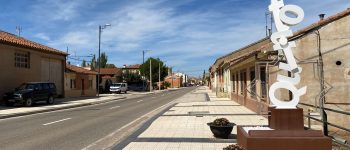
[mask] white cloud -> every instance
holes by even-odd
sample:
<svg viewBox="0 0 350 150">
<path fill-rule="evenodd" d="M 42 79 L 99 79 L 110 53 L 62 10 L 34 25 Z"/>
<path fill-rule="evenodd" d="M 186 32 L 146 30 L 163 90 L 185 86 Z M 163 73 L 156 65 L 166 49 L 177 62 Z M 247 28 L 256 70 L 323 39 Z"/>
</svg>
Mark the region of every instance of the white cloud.
<svg viewBox="0 0 350 150">
<path fill-rule="evenodd" d="M 130 3 L 105 12 L 96 16 L 90 16 L 90 20 L 86 22 L 75 22 L 74 28 L 68 28 L 68 32 L 54 39 L 43 36 L 44 34 L 36 36 L 39 38 L 49 40 L 49 45 L 60 48 L 65 48 L 66 44 L 81 53 L 86 53 L 86 50 L 97 50 L 98 38 L 98 24 L 109 23 L 113 25 L 102 32 L 102 49 L 108 53 L 113 54 L 108 58 L 112 63 L 125 64 L 140 63 L 141 51 L 147 49 L 152 49 L 152 52 L 147 54 L 147 56 L 159 57 L 162 59 L 166 59 L 169 66 L 175 66 L 184 70 L 188 68 L 193 71 L 193 65 L 200 69 L 197 70 L 206 69 L 217 59 L 212 56 L 221 56 L 240 48 L 264 37 L 265 33 L 265 22 L 264 13 L 268 6 L 255 6 L 238 9 L 232 8 L 231 14 L 217 10 L 200 11 L 192 10 L 185 13 L 179 12 L 176 6 L 186 5 L 186 0 L 173 5 L 164 5 L 164 1 L 145 1 Z M 306 19 L 297 29 L 317 21 L 317 14 L 321 13 L 328 13 L 330 15 L 345 9 L 350 3 L 343 0 L 325 1 L 315 1 L 292 0 L 284 2 L 290 4 L 294 3 L 303 7 L 306 13 Z M 46 14 L 54 20 L 73 20 L 74 18 L 81 17 L 78 12 L 82 1 L 70 1 L 67 3 L 59 3 L 64 0 L 59 0 L 59 2 L 48 5 L 48 3 L 40 7 L 50 6 L 43 12 L 47 12 L 49 8 L 54 10 Z M 55 16 L 58 11 L 63 13 L 59 13 Z"/>
<path fill-rule="evenodd" d="M 52 39 L 46 34 L 44 33 L 37 33 L 39 34 L 35 34 L 34 37 L 35 37 L 42 40 L 49 41 Z"/>
</svg>

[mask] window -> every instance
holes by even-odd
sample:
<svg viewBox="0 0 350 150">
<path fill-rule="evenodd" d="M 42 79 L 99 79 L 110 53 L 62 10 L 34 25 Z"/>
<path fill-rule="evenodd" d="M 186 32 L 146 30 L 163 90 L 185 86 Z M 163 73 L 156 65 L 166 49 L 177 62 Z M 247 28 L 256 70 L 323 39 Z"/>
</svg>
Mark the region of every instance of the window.
<svg viewBox="0 0 350 150">
<path fill-rule="evenodd" d="M 15 55 L 15 67 L 22 68 L 30 68 L 30 53 L 28 52 L 29 53 L 20 52 L 16 52 Z"/>
<path fill-rule="evenodd" d="M 255 68 L 251 68 L 250 71 L 250 82 L 251 80 L 250 87 L 250 91 L 251 91 L 250 95 L 251 97 L 255 97 L 256 95 L 256 87 L 255 80 L 256 82 L 255 77 Z"/>
<path fill-rule="evenodd" d="M 71 79 L 70 82 L 70 87 L 71 89 L 75 89 L 76 87 L 76 80 L 75 79 Z"/>
<path fill-rule="evenodd" d="M 93 85 L 93 81 L 91 80 L 89 80 L 89 89 L 92 89 Z"/>
<path fill-rule="evenodd" d="M 240 82 L 241 80 L 240 87 L 240 91 L 242 95 L 246 95 L 245 91 L 246 85 L 246 72 L 241 72 L 240 75 Z"/>
<path fill-rule="evenodd" d="M 49 89 L 49 85 L 47 83 L 43 83 L 42 85 L 44 90 L 48 90 Z"/>
<path fill-rule="evenodd" d="M 42 90 L 42 85 L 40 84 L 35 84 L 34 87 L 35 90 Z"/>
<path fill-rule="evenodd" d="M 50 89 L 55 89 L 55 84 L 51 83 L 49 85 Z"/>
<path fill-rule="evenodd" d="M 232 91 L 235 92 L 236 87 L 235 80 L 236 82 L 235 75 L 232 75 Z"/>
<path fill-rule="evenodd" d="M 266 96 L 266 89 L 267 91 L 266 86 L 266 74 L 265 67 L 261 67 L 260 70 L 260 74 L 261 88 L 261 94 L 262 98 L 265 98 Z"/>
<path fill-rule="evenodd" d="M 237 71 L 236 76 L 236 92 L 238 95 L 239 87 L 239 73 Z"/>
</svg>

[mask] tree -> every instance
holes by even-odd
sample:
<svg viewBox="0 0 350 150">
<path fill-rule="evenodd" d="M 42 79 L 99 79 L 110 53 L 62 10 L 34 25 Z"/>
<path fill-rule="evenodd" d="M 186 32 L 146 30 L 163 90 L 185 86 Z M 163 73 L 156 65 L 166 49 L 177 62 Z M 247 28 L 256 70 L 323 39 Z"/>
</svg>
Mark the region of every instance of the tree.
<svg viewBox="0 0 350 150">
<path fill-rule="evenodd" d="M 164 62 L 163 62 L 158 58 L 159 59 L 152 58 L 150 58 L 146 60 L 145 63 L 140 66 L 140 70 L 141 74 L 145 76 L 145 78 L 150 79 L 150 60 L 152 63 L 151 62 L 152 68 L 151 67 L 152 74 L 152 82 L 158 82 L 159 72 L 159 64 L 160 66 L 160 77 L 161 81 L 164 81 L 164 79 L 168 74 L 167 69 L 168 71 L 168 67 L 165 66 Z"/>
<path fill-rule="evenodd" d="M 82 67 L 86 67 L 87 65 L 85 60 L 83 60 L 81 65 Z"/>
<path fill-rule="evenodd" d="M 205 78 L 206 74 L 205 70 L 204 70 L 202 78 L 203 84 L 205 82 Z"/>
<path fill-rule="evenodd" d="M 108 59 L 107 54 L 106 56 L 105 52 L 102 52 L 100 58 L 101 61 L 99 62 L 99 59 L 97 59 L 97 67 L 104 68 L 106 68 Z M 100 65 L 98 64 L 100 63 Z"/>
<path fill-rule="evenodd" d="M 92 58 L 91 62 L 90 63 L 91 65 L 90 66 L 91 70 L 95 70 L 96 66 L 96 61 L 95 54 Z"/>
<path fill-rule="evenodd" d="M 168 82 L 164 82 L 164 87 L 166 88 L 168 88 L 172 85 Z"/>
<path fill-rule="evenodd" d="M 113 64 L 106 64 L 105 68 L 115 68 L 117 67 Z"/>
</svg>

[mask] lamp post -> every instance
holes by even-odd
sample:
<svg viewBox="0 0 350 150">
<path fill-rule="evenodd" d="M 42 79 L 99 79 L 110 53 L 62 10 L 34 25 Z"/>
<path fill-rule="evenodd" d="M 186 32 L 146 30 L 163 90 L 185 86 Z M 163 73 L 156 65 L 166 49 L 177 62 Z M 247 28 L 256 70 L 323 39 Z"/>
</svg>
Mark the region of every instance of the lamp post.
<svg viewBox="0 0 350 150">
<path fill-rule="evenodd" d="M 158 84 L 159 88 L 159 92 L 161 89 L 160 76 L 160 66 L 161 64 L 159 59 L 159 65 L 157 66 L 159 66 L 158 70 L 159 70 L 158 74 L 159 78 Z"/>
<path fill-rule="evenodd" d="M 151 62 L 152 64 L 152 59 L 150 59 L 150 93 L 152 90 L 152 68 L 151 70 L 152 67 Z"/>
<path fill-rule="evenodd" d="M 104 29 L 109 26 L 111 26 L 110 24 L 106 24 L 104 25 L 99 25 L 99 49 L 98 54 L 99 52 L 98 56 L 99 54 L 98 61 L 98 65 L 99 69 L 98 69 L 97 84 L 97 96 L 99 96 L 100 88 L 100 69 L 101 67 L 100 64 L 101 66 L 100 62 L 101 64 L 100 55 L 101 57 L 100 53 L 101 49 L 100 51 L 101 45 L 101 34 L 103 30 Z"/>
</svg>

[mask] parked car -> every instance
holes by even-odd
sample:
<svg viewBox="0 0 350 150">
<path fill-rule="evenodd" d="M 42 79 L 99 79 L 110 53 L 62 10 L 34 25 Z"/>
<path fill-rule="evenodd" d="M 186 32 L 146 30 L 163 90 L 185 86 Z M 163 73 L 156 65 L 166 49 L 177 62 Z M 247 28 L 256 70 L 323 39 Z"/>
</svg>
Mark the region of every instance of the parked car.
<svg viewBox="0 0 350 150">
<path fill-rule="evenodd" d="M 122 92 L 127 93 L 128 87 L 127 83 L 112 83 L 110 86 L 110 92 L 115 93 L 120 93 Z"/>
<path fill-rule="evenodd" d="M 57 96 L 56 87 L 54 83 L 46 82 L 29 82 L 27 83 L 23 83 L 22 85 L 15 89 L 15 91 L 13 92 L 6 93 L 4 96 L 5 104 L 8 106 L 12 106 L 17 103 L 23 104 L 23 105 L 28 107 L 33 105 L 34 103 L 42 101 L 46 102 L 48 104 L 53 104 L 54 102 L 55 97 Z"/>
</svg>

